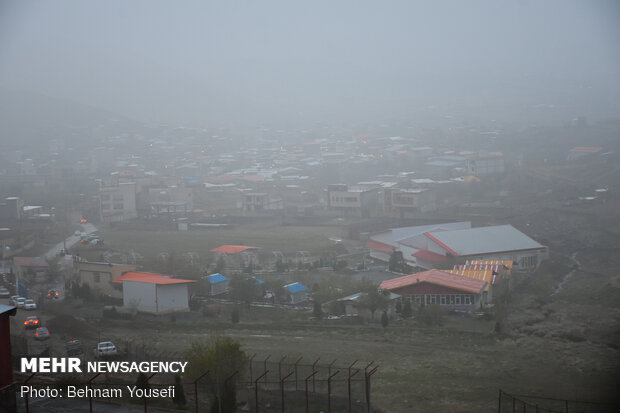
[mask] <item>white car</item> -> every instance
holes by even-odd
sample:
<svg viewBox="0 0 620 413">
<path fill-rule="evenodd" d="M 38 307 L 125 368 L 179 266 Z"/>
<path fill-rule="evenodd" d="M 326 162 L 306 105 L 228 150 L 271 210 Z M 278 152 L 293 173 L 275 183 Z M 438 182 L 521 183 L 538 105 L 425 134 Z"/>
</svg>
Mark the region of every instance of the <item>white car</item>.
<svg viewBox="0 0 620 413">
<path fill-rule="evenodd" d="M 94 351 L 95 358 L 100 357 L 104 357 L 113 356 L 117 354 L 118 352 L 116 346 L 111 342 L 100 342 L 97 347 Z"/>
<path fill-rule="evenodd" d="M 16 300 L 16 306 L 19 310 L 19 308 L 24 308 L 25 306 L 26 298 L 22 297 L 18 297 Z"/>
<path fill-rule="evenodd" d="M 17 306 L 17 299 L 21 297 L 18 295 L 14 295 L 9 298 L 9 305 Z"/>
<path fill-rule="evenodd" d="M 38 308 L 36 302 L 32 299 L 26 299 L 24 303 L 24 309 L 27 310 L 35 310 Z"/>
<path fill-rule="evenodd" d="M 4 287 L 0 287 L 0 297 L 9 297 L 10 295 L 10 294 L 9 290 Z"/>
</svg>

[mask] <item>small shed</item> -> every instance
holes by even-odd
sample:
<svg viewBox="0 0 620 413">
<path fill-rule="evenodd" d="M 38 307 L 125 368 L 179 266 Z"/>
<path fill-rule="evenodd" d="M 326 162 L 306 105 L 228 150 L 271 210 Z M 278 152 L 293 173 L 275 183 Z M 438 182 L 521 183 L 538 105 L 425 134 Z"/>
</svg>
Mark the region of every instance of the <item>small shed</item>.
<svg viewBox="0 0 620 413">
<path fill-rule="evenodd" d="M 220 273 L 216 273 L 208 276 L 203 276 L 202 279 L 206 281 L 207 285 L 208 293 L 209 295 L 214 296 L 222 294 L 227 293 L 229 289 L 229 279 L 221 274 Z"/>
<path fill-rule="evenodd" d="M 126 307 L 133 307 L 142 312 L 161 314 L 177 312 L 189 311 L 189 301 L 188 284 L 196 281 L 175 278 L 161 274 L 134 272 L 128 272 L 112 282 L 118 283 L 122 283 L 123 289 L 123 305 Z"/>
<path fill-rule="evenodd" d="M 283 286 L 287 293 L 287 297 L 288 301 L 292 304 L 297 304 L 308 300 L 307 293 L 308 287 L 298 282 L 296 282 Z"/>
</svg>

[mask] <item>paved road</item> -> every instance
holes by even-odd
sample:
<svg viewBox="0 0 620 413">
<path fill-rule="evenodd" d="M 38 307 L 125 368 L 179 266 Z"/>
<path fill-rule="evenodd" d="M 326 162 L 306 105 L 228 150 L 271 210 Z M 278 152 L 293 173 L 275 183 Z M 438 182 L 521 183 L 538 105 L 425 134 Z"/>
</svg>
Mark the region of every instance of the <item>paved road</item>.
<svg viewBox="0 0 620 413">
<path fill-rule="evenodd" d="M 70 248 L 79 242 L 81 237 L 78 235 L 72 235 L 66 238 L 65 242 L 62 241 L 52 247 L 45 255 L 45 259 L 51 259 L 59 255 L 64 248 L 66 242 L 66 249 Z M 93 224 L 89 223 L 80 224 L 82 228 L 82 232 L 89 234 L 96 232 L 98 230 Z"/>
</svg>

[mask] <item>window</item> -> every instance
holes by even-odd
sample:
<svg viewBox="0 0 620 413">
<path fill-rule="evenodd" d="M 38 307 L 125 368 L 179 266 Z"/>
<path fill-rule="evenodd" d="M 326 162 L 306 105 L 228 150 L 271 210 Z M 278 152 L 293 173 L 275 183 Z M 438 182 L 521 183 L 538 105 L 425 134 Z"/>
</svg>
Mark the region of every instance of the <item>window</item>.
<svg viewBox="0 0 620 413">
<path fill-rule="evenodd" d="M 455 295 L 451 294 L 450 296 L 449 294 L 449 300 L 450 300 L 449 304 L 452 305 L 456 304 L 455 303 Z"/>
<path fill-rule="evenodd" d="M 414 302 L 416 305 L 420 305 L 422 300 L 421 297 L 421 295 L 414 295 Z"/>
<path fill-rule="evenodd" d="M 123 208 L 123 204 L 121 203 L 115 203 L 113 207 L 114 210 L 122 210 Z"/>
<path fill-rule="evenodd" d="M 467 304 L 468 305 L 472 303 L 471 301 L 471 297 L 473 296 L 469 295 L 465 295 L 464 298 L 464 304 Z"/>
<path fill-rule="evenodd" d="M 101 281 L 101 277 L 99 272 L 93 272 L 93 279 L 95 283 L 99 283 Z"/>
<path fill-rule="evenodd" d="M 446 305 L 446 295 L 441 295 L 440 298 L 440 305 Z"/>
<path fill-rule="evenodd" d="M 430 295 L 430 304 L 435 304 L 436 302 L 436 295 Z"/>
<path fill-rule="evenodd" d="M 460 305 L 462 300 L 461 295 L 455 295 L 455 303 L 456 305 Z"/>
</svg>

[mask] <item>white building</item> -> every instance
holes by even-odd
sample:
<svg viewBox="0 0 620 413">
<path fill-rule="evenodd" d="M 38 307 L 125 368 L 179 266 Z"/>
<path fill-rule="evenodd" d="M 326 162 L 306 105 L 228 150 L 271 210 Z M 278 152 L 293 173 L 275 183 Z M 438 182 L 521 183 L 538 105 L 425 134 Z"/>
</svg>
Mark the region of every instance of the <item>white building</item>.
<svg viewBox="0 0 620 413">
<path fill-rule="evenodd" d="M 193 283 L 193 280 L 178 279 L 159 274 L 135 272 L 128 272 L 112 282 L 122 283 L 123 289 L 123 307 L 134 308 L 138 311 L 156 314 L 163 314 L 167 313 L 189 311 L 189 302 L 188 283 Z"/>
<path fill-rule="evenodd" d="M 123 221 L 135 218 L 137 217 L 136 198 L 136 184 L 133 182 L 121 183 L 115 186 L 101 187 L 99 191 L 101 221 L 106 223 Z"/>
</svg>

